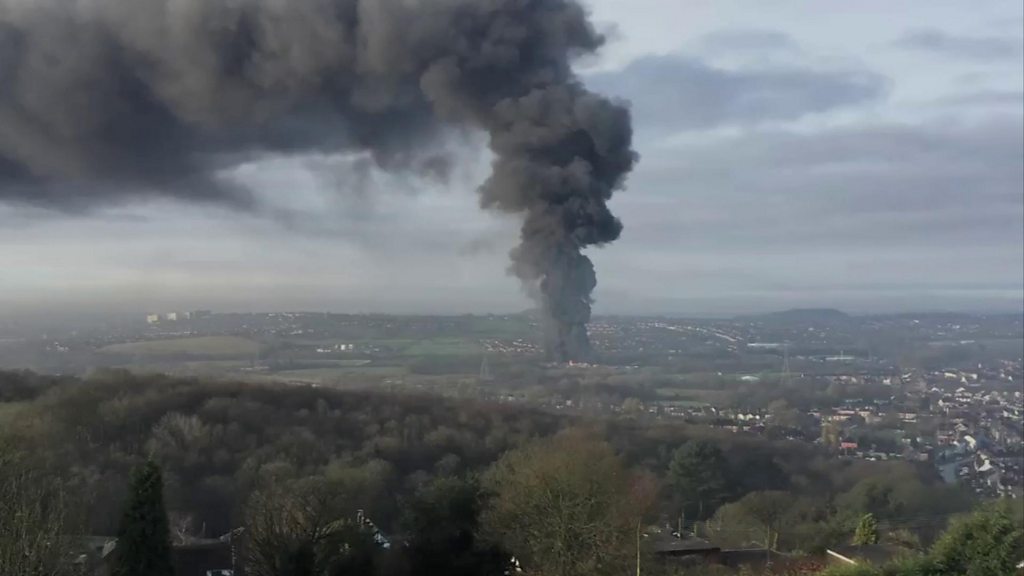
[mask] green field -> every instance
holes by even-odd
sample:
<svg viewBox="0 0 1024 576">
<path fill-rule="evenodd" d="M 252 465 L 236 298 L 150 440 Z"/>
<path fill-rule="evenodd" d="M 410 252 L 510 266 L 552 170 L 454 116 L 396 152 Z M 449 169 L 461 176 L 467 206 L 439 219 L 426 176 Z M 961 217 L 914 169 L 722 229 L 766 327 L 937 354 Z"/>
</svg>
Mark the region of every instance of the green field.
<svg viewBox="0 0 1024 576">
<path fill-rule="evenodd" d="M 528 318 L 521 316 L 510 318 L 478 316 L 473 318 L 468 328 L 468 332 L 481 337 L 488 338 L 530 337 L 535 334 L 536 327 L 532 326 Z"/>
<path fill-rule="evenodd" d="M 262 348 L 258 342 L 244 338 L 232 336 L 209 336 L 205 337 L 182 338 L 135 342 L 111 345 L 99 350 L 103 353 L 131 355 L 153 357 L 161 357 L 185 355 L 198 356 L 213 358 L 232 358 L 257 356 Z"/>
<path fill-rule="evenodd" d="M 722 402 L 728 395 L 725 391 L 717 390 L 691 389 L 678 388 L 660 388 L 656 391 L 660 397 L 670 400 L 682 402 L 695 405 L 714 404 Z"/>
<path fill-rule="evenodd" d="M 0 402 L 0 426 L 6 425 L 23 409 L 30 404 L 27 402 Z"/>
<path fill-rule="evenodd" d="M 429 337 L 427 338 L 392 338 L 348 339 L 333 338 L 323 339 L 288 339 L 289 343 L 301 346 L 331 346 L 339 344 L 356 344 L 358 349 L 375 348 L 384 353 L 399 356 L 432 356 L 436 355 L 453 356 L 476 355 L 483 353 L 485 348 L 474 338 L 448 337 Z"/>
<path fill-rule="evenodd" d="M 398 356 L 460 356 L 481 354 L 485 349 L 476 341 L 471 339 L 455 338 L 439 338 L 409 339 L 383 339 L 367 340 L 362 342 L 363 346 L 375 347 L 385 349 Z"/>
<path fill-rule="evenodd" d="M 276 372 L 269 375 L 272 379 L 319 381 L 329 381 L 357 375 L 389 377 L 387 376 L 404 376 L 409 373 L 405 367 L 397 366 L 362 366 L 347 368 L 342 367 L 336 368 L 319 368 L 292 370 Z"/>
<path fill-rule="evenodd" d="M 365 366 L 371 363 L 372 361 L 368 359 L 344 359 L 340 360 L 330 360 L 326 361 L 320 360 L 316 361 L 320 364 L 325 364 L 332 367 L 347 368 L 352 368 Z"/>
<path fill-rule="evenodd" d="M 428 339 L 415 341 L 403 350 L 403 355 L 414 356 L 448 355 L 452 356 L 463 355 L 473 355 L 483 353 L 483 347 L 477 342 L 468 340 L 453 338 L 432 338 Z"/>
</svg>

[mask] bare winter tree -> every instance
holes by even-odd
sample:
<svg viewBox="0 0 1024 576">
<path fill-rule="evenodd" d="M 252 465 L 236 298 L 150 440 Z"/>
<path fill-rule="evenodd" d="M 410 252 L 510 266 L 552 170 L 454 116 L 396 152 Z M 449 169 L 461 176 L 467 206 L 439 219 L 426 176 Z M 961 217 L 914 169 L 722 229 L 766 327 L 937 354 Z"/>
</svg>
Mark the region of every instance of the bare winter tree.
<svg viewBox="0 0 1024 576">
<path fill-rule="evenodd" d="M 609 445 L 581 431 L 574 430 L 509 452 L 498 461 L 487 474 L 486 485 L 495 495 L 484 518 L 485 531 L 521 560 L 527 573 L 539 576 L 590 576 L 619 575 L 634 570 L 639 563 L 638 537 L 645 512 L 649 507 L 655 491 L 650 478 L 630 471 Z"/>
<path fill-rule="evenodd" d="M 355 511 L 350 509 L 343 495 L 338 494 L 333 486 L 318 482 L 300 483 L 266 488 L 255 493 L 247 504 L 245 554 L 248 573 L 254 576 L 309 576 L 324 574 L 362 573 L 373 565 L 375 546 L 372 536 L 357 521 Z"/>
<path fill-rule="evenodd" d="M 0 440 L 0 576 L 59 576 L 65 573 L 63 560 L 67 559 L 62 541 L 66 516 L 64 493 L 58 481 L 27 462 L 26 457 L 9 442 Z"/>
</svg>

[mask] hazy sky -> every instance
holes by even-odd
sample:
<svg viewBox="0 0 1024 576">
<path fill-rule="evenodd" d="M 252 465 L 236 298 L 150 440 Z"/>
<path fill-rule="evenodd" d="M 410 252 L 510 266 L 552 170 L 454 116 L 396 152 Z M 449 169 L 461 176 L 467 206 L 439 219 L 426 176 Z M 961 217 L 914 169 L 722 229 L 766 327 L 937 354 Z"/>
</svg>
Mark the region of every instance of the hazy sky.
<svg viewBox="0 0 1024 576">
<path fill-rule="evenodd" d="M 1024 292 L 1024 10 L 1019 0 L 889 1 L 589 0 L 594 18 L 612 37 L 600 58 L 581 62 L 578 69 L 592 89 L 632 100 L 641 164 L 611 205 L 627 226 L 619 242 L 590 252 L 598 269 L 597 313 L 722 313 L 830 305 L 852 311 L 1021 309 Z M 259 213 L 241 214 L 221 208 L 164 203 L 124 205 L 72 216 L 31 208 L 0 205 L 0 311 L 86 307 L 135 311 L 205 307 L 223 310 L 326 309 L 341 311 L 471 312 L 520 310 L 531 306 L 514 279 L 506 276 L 507 250 L 516 243 L 517 221 L 479 211 L 475 189 L 488 171 L 489 155 L 471 142 L 448 184 L 411 180 L 366 169 L 365 158 L 300 156 L 240 167 L 232 175 L 266 200 Z"/>
</svg>

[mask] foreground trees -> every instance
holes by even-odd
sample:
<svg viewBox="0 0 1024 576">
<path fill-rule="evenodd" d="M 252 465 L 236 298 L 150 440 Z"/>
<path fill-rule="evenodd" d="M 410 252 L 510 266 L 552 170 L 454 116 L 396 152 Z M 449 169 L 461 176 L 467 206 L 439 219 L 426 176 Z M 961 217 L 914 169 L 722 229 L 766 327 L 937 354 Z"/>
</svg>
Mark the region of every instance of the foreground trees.
<svg viewBox="0 0 1024 576">
<path fill-rule="evenodd" d="M 479 474 L 506 452 L 533 439 L 546 438 L 573 423 L 570 418 L 507 405 L 500 406 L 433 397 L 178 378 L 103 371 L 89 378 L 54 385 L 38 399 L 20 403 L 9 424 L 26 438 L 25 451 L 35 451 L 59 464 L 73 498 L 88 523 L 81 530 L 91 534 L 116 534 L 131 464 L 150 455 L 161 467 L 168 510 L 206 528 L 206 535 L 219 535 L 239 526 L 246 502 L 267 476 L 293 481 L 351 471 L 374 475 L 374 491 L 355 502 L 391 533 L 402 516 L 397 502 L 409 500 L 425 482 L 438 477 Z M 792 441 L 780 446 L 766 440 L 678 425 L 656 425 L 633 419 L 594 422 L 601 427 L 598 436 L 608 440 L 625 461 L 664 476 L 667 489 L 662 509 L 675 525 L 682 503 L 689 502 L 686 521 L 710 515 L 720 506 L 758 490 L 784 490 L 819 502 L 824 509 L 852 510 L 837 537 L 846 543 L 861 515 L 871 511 L 882 524 L 892 517 L 927 515 L 951 511 L 945 503 L 961 504 L 948 490 L 939 492 L 914 480 L 929 473 L 904 462 L 838 462 Z M 888 500 L 875 498 L 877 490 L 858 490 L 858 496 L 832 506 L 858 479 L 893 478 Z M 681 446 L 683 454 L 673 467 L 673 455 Z"/>
<path fill-rule="evenodd" d="M 691 426 L 651 423 L 636 419 L 591 420 L 554 415 L 513 406 L 462 402 L 436 397 L 215 381 L 115 372 L 48 386 L 35 400 L 20 401 L 0 419 L 0 427 L 19 431 L 18 451 L 52 463 L 61 478 L 69 509 L 89 522 L 62 534 L 116 535 L 132 465 L 149 455 L 159 464 L 168 512 L 205 528 L 203 536 L 218 536 L 241 526 L 266 536 L 263 574 L 301 574 L 312 565 L 318 576 L 341 574 L 404 576 L 420 574 L 492 574 L 499 561 L 517 556 L 527 574 L 635 573 L 638 524 L 644 507 L 653 485 L 633 470 L 654 470 L 666 480 L 657 523 L 675 525 L 681 502 L 698 503 L 685 517 L 693 521 L 703 500 L 705 516 L 720 497 L 725 503 L 709 522 L 699 521 L 699 534 L 726 548 L 769 545 L 781 552 L 822 552 L 824 548 L 850 542 L 860 519 L 869 512 L 877 519 L 880 542 L 894 539 L 901 518 L 928 518 L 936 527 L 925 533 L 916 519 L 908 537 L 929 545 L 944 527 L 947 514 L 970 504 L 936 478 L 932 469 L 903 462 L 837 461 L 793 442 L 783 444 Z M 371 545 L 354 518 L 361 509 L 397 544 L 385 552 Z M 780 491 L 790 495 L 791 506 L 770 506 L 775 497 L 757 491 Z M 594 434 L 557 431 L 579 423 L 595 426 Z M 304 486 L 329 485 L 322 494 L 310 500 Z M 374 568 L 341 571 L 367 560 Z M 43 484 L 20 482 L 15 493 Z M 44 498 L 6 499 L 37 505 Z M 651 564 L 642 558 L 643 574 L 651 576 Z M 45 548 L 55 540 L 43 537 L 34 540 Z M 566 565 L 550 561 L 565 551 Z M 0 529 L 13 533 L 3 514 Z M 299 536 L 279 526 L 295 525 Z M 47 575 L 26 569 L 17 574 Z"/>
<path fill-rule="evenodd" d="M 1014 503 L 1000 502 L 956 521 L 952 525 L 933 547 L 931 555 L 939 574 L 962 574 L 966 576 L 994 576 L 1013 573 L 1018 563 L 1024 560 L 1024 520 Z"/>
<path fill-rule="evenodd" d="M 64 492 L 57 481 L 27 460 L 9 441 L 0 438 L 0 576 L 57 576 L 63 573 L 61 563 L 63 552 L 61 538 L 64 534 L 66 515 Z"/>
<path fill-rule="evenodd" d="M 862 517 L 856 529 L 853 539 L 853 544 L 861 546 L 878 544 L 879 538 L 878 522 L 870 512 Z"/>
<path fill-rule="evenodd" d="M 675 498 L 681 501 L 680 505 L 687 517 L 703 521 L 719 506 L 725 503 L 728 498 L 726 476 L 728 466 L 721 448 L 706 440 L 696 440 L 685 444 L 674 452 L 669 465 L 667 481 L 673 489 Z"/>
<path fill-rule="evenodd" d="M 265 487 L 254 494 L 247 505 L 245 549 L 248 573 L 254 576 L 341 576 L 351 574 L 374 574 L 382 550 L 374 540 L 374 534 L 363 522 L 338 485 L 311 478 L 307 481 Z"/>
<path fill-rule="evenodd" d="M 975 513 L 956 519 L 926 555 L 906 558 L 880 568 L 865 566 L 831 569 L 824 576 L 1008 576 L 1016 573 L 1018 564 L 1024 556 L 1024 520 L 1021 516 L 1019 503 L 1003 501 L 987 505 Z"/>
<path fill-rule="evenodd" d="M 510 564 L 511 555 L 496 544 L 480 538 L 480 517 L 489 500 L 475 478 L 463 479 L 447 477 L 434 480 L 420 489 L 410 501 L 406 502 L 400 526 L 407 539 L 405 555 L 408 563 L 410 576 L 431 576 L 437 574 L 452 576 L 503 576 Z"/>
<path fill-rule="evenodd" d="M 148 461 L 133 471 L 130 487 L 129 499 L 125 508 L 118 533 L 112 572 L 113 576 L 173 576 L 174 572 L 171 557 L 171 546 L 169 525 L 163 499 L 163 482 L 160 469 L 156 463 Z"/>
<path fill-rule="evenodd" d="M 624 573 L 637 562 L 638 533 L 644 513 L 651 502 L 653 491 L 645 479 L 629 472 L 610 446 L 579 431 L 567 431 L 547 441 L 534 443 L 508 453 L 495 464 L 486 476 L 486 485 L 495 495 L 483 519 L 487 533 L 495 538 L 520 559 L 527 573 L 542 576 L 596 576 Z"/>
<path fill-rule="evenodd" d="M 730 541 L 734 545 L 743 545 L 747 543 L 757 543 L 773 550 L 778 549 L 780 534 L 784 524 L 796 517 L 798 499 L 791 494 L 781 491 L 761 491 L 748 494 L 736 502 L 722 506 L 716 513 L 712 523 L 715 528 L 709 528 L 719 540 Z"/>
</svg>

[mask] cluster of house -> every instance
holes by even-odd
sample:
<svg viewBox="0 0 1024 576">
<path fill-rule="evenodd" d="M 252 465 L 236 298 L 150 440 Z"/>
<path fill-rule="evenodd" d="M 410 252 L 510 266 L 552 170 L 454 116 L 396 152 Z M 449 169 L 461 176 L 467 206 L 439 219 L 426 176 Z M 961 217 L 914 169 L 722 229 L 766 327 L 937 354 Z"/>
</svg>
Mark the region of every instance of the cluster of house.
<svg viewBox="0 0 1024 576">
<path fill-rule="evenodd" d="M 319 346 L 314 350 L 319 354 L 324 354 L 340 352 L 351 352 L 355 350 L 355 345 L 350 343 L 340 343 L 336 344 Z"/>
<path fill-rule="evenodd" d="M 238 542 L 242 529 L 236 529 L 218 538 L 185 538 L 172 543 L 172 560 L 175 576 L 241 576 L 243 572 L 240 567 Z M 73 573 L 85 576 L 110 576 L 112 562 L 117 546 L 117 539 L 104 537 L 83 537 L 77 539 L 72 559 Z"/>
<path fill-rule="evenodd" d="M 204 319 L 212 316 L 212 312 L 207 310 L 196 310 L 198 311 L 181 312 L 151 313 L 146 315 L 146 323 L 150 325 L 154 325 L 166 322 L 175 322 L 196 319 Z"/>
<path fill-rule="evenodd" d="M 1023 479 L 1021 473 L 1024 445 L 1024 388 L 1007 383 L 1021 383 L 1021 367 L 1019 362 L 1000 362 L 990 366 L 979 366 L 974 370 L 950 369 L 928 372 L 885 375 L 844 374 L 829 376 L 829 383 L 844 385 L 881 385 L 889 387 L 892 393 L 870 399 L 847 398 L 835 406 L 812 410 L 799 414 L 799 424 L 781 422 L 770 409 L 744 410 L 668 400 L 646 403 L 644 409 L 653 416 L 683 419 L 739 433 L 764 434 L 768 432 L 788 438 L 825 444 L 842 457 L 875 460 L 899 459 L 934 462 L 948 481 L 965 483 L 980 493 L 993 496 L 1020 496 Z"/>
<path fill-rule="evenodd" d="M 991 497 L 1005 497 L 1018 498 L 1022 496 L 1022 483 L 1024 483 L 1024 476 L 1020 457 L 998 458 L 986 451 L 980 450 L 968 462 L 958 463 L 956 470 L 957 479 L 960 483 L 969 487 L 979 494 Z"/>
<path fill-rule="evenodd" d="M 480 340 L 480 344 L 486 352 L 497 354 L 528 355 L 539 353 L 541 348 L 534 342 L 520 338 L 510 340 L 486 339 Z"/>
<path fill-rule="evenodd" d="M 1024 400 L 1021 391 L 990 391 L 961 386 L 950 392 L 933 388 L 929 391 L 940 398 L 936 403 L 946 417 L 936 435 L 936 441 L 941 450 L 937 457 L 943 464 L 939 466 L 947 479 L 969 486 L 976 492 L 985 496 L 1020 497 L 1024 494 L 1024 475 L 1021 470 L 1024 466 Z"/>
<path fill-rule="evenodd" d="M 880 566 L 914 553 L 898 545 L 885 543 L 835 546 L 827 549 L 822 553 L 783 553 L 752 542 L 746 548 L 724 548 L 691 533 L 665 530 L 649 530 L 644 535 L 653 549 L 655 556 L 674 565 L 685 566 L 695 569 L 705 568 L 709 572 L 716 566 L 731 568 L 740 572 L 782 576 L 813 575 L 819 574 L 829 566 L 845 567 L 856 566 Z M 1024 568 L 1023 561 L 1017 570 Z"/>
<path fill-rule="evenodd" d="M 177 535 L 172 543 L 172 560 L 175 576 L 243 576 L 245 572 L 242 559 L 245 542 L 245 528 L 237 528 L 217 538 L 206 538 Z M 118 543 L 116 538 L 98 537 L 77 537 L 71 562 L 75 574 L 86 576 L 109 576 L 112 562 Z M 355 518 L 357 526 L 366 533 L 371 535 L 375 543 L 383 549 L 391 548 L 391 540 L 359 509 Z M 348 519 L 337 522 L 339 526 L 349 525 Z"/>
</svg>

